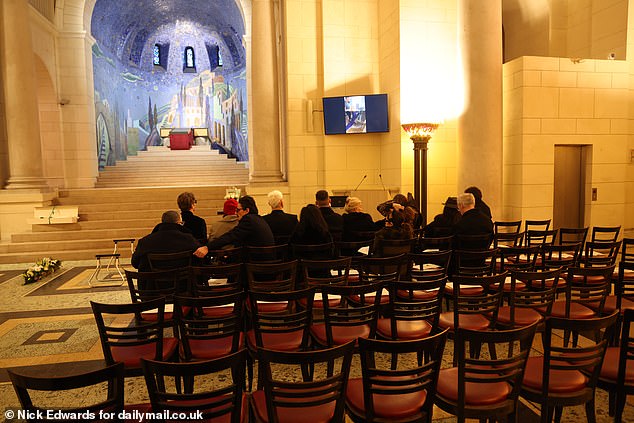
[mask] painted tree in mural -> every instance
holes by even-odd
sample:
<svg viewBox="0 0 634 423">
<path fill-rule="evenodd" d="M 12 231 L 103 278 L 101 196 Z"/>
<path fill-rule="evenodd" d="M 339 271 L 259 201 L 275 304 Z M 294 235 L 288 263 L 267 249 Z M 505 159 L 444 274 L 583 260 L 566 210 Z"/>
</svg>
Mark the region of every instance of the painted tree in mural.
<svg viewBox="0 0 634 423">
<path fill-rule="evenodd" d="M 151 99 L 152 98 L 148 97 L 148 114 L 147 112 L 148 120 L 148 132 L 152 130 L 153 127 L 154 129 L 154 121 L 152 111 L 152 104 Z"/>
<path fill-rule="evenodd" d="M 154 105 L 153 116 L 154 126 L 158 126 L 159 121 L 158 120 L 158 116 L 157 107 L 155 103 Z"/>
</svg>

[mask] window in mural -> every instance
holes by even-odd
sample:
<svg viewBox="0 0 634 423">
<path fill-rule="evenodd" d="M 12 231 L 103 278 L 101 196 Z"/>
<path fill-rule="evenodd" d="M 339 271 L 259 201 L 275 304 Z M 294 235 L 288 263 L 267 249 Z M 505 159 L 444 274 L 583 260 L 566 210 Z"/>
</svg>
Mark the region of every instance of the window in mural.
<svg viewBox="0 0 634 423">
<path fill-rule="evenodd" d="M 153 48 L 153 64 L 156 65 L 160 66 L 161 64 L 160 55 L 161 57 L 161 48 L 159 44 L 155 44 Z"/>
<path fill-rule="evenodd" d="M 189 69 L 190 70 L 195 69 L 195 59 L 194 52 L 193 48 L 189 46 L 185 48 L 185 70 Z"/>
<path fill-rule="evenodd" d="M 218 66 L 221 67 L 223 66 L 223 61 L 221 53 L 219 47 L 218 50 Z"/>
</svg>

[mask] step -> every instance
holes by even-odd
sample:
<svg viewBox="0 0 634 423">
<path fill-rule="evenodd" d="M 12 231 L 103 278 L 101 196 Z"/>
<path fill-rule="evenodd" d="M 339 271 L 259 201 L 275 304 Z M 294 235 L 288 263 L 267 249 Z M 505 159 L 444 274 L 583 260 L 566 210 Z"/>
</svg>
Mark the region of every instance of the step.
<svg viewBox="0 0 634 423">
<path fill-rule="evenodd" d="M 128 236 L 123 236 L 119 237 L 109 237 L 101 239 L 88 239 L 66 240 L 51 242 L 47 241 L 20 243 L 0 244 L 0 251 L 2 254 L 23 253 L 42 251 L 46 252 L 55 250 L 56 251 L 91 250 L 105 250 L 110 249 L 110 253 L 114 247 L 113 239 L 120 238 L 127 238 Z M 130 236 L 138 239 L 144 235 L 140 233 L 138 237 Z"/>
<path fill-rule="evenodd" d="M 92 230 L 77 230 L 53 232 L 46 232 L 28 233 L 14 234 L 12 237 L 12 242 L 17 244 L 22 243 L 54 242 L 80 240 L 107 239 L 118 239 L 133 238 L 138 239 L 149 234 L 155 225 L 149 225 L 145 227 L 127 228 L 94 229 Z"/>
<path fill-rule="evenodd" d="M 38 252 L 8 253 L 0 255 L 0 264 L 24 264 L 25 270 L 36 262 L 44 257 L 50 257 L 56 259 L 62 260 L 62 267 L 65 261 L 89 260 L 94 259 L 96 264 L 95 254 L 111 254 L 113 250 L 113 246 L 106 249 L 100 249 L 94 250 L 90 249 L 76 250 L 72 251 L 68 250 L 47 250 L 46 253 Z M 121 258 L 129 258 L 131 255 L 129 248 L 120 248 Z"/>
<path fill-rule="evenodd" d="M 237 173 L 233 170 L 211 169 L 201 170 L 191 169 L 191 171 L 180 173 L 167 169 L 161 169 L 156 171 L 134 170 L 106 173 L 102 173 L 98 178 L 99 181 L 120 179 L 146 181 L 156 183 L 158 180 L 162 184 L 173 181 L 177 182 L 185 180 L 192 184 L 199 182 L 204 183 L 210 180 L 216 179 L 217 180 L 221 179 L 226 183 L 227 181 L 242 180 L 248 178 L 248 171 Z M 230 172 L 229 176 L 226 172 Z"/>
<path fill-rule="evenodd" d="M 126 220 L 138 218 L 140 213 L 139 210 L 118 211 L 111 211 L 80 213 L 80 221 L 102 221 Z M 152 210 L 144 210 L 142 214 L 145 217 L 158 223 L 159 222 L 164 211 L 169 210 L 169 209 Z M 217 216 L 217 212 L 210 214 L 203 214 L 195 213 L 204 218 L 208 223 Z M 172 210 L 176 210 L 175 206 Z"/>
<path fill-rule="evenodd" d="M 150 181 L 146 181 L 138 182 L 140 181 L 122 182 L 111 182 L 108 181 L 104 182 L 96 182 L 96 188 L 127 188 L 134 187 L 141 188 L 150 186 L 152 182 Z M 245 184 L 248 180 L 247 178 L 243 179 L 228 180 L 225 178 L 225 182 L 227 182 L 231 185 L 241 185 Z M 162 187 L 175 187 L 181 185 L 183 181 L 166 182 L 162 181 L 161 184 Z M 209 181 L 201 181 L 199 186 L 209 186 Z M 187 181 L 192 188 L 196 187 L 194 181 Z M 222 185 L 227 187 L 226 183 Z"/>
<path fill-rule="evenodd" d="M 182 184 L 180 187 L 165 187 L 161 188 L 151 187 L 118 187 L 104 188 L 63 190 L 59 192 L 59 196 L 57 200 L 58 204 L 78 204 L 116 202 L 139 202 L 139 199 L 146 199 L 150 198 L 154 201 L 175 201 L 179 194 L 183 192 L 193 192 L 199 201 L 206 199 L 223 199 L 227 188 L 234 185 L 223 184 L 222 186 L 194 186 Z M 238 186 L 244 192 L 244 184 Z"/>
<path fill-rule="evenodd" d="M 79 209 L 79 214 L 104 211 L 112 211 L 119 210 L 123 211 L 156 210 L 163 210 L 178 209 L 176 198 L 175 198 L 170 201 L 150 202 L 128 202 L 110 203 L 82 204 L 78 205 Z M 201 207 L 196 206 L 196 214 L 215 214 L 216 210 L 223 208 L 224 201 L 214 200 L 204 200 L 197 200 Z"/>
</svg>

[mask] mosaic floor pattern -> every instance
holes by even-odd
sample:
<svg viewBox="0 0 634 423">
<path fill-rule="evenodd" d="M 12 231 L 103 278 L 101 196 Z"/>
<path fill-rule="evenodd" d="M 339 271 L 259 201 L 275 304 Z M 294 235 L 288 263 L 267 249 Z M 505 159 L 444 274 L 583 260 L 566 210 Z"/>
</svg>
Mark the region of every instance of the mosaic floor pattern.
<svg viewBox="0 0 634 423">
<path fill-rule="evenodd" d="M 24 286 L 20 269 L 0 270 L 0 410 L 17 409 L 19 404 L 8 378 L 5 369 L 13 367 L 27 368 L 31 371 L 49 371 L 53 363 L 55 371 L 77 371 L 101 365 L 103 359 L 97 331 L 89 302 L 122 303 L 130 301 L 126 285 L 111 287 L 90 287 L 89 279 L 95 268 L 91 263 L 66 264 L 57 272 L 44 280 Z M 133 404 L 148 401 L 143 378 L 126 379 L 126 403 Z M 538 409 L 529 403 L 521 402 L 519 421 L 526 423 L 539 422 Z M 607 394 L 597 389 L 597 422 L 611 422 L 607 412 Z M 586 421 L 583 407 L 571 407 L 564 410 L 562 422 Z M 629 400 L 623 421 L 634 422 L 634 399 Z M 434 422 L 450 422 L 456 420 L 438 409 L 434 414 Z M 351 371 L 352 377 L 360 377 L 359 359 L 355 357 Z M 536 337 L 533 354 L 541 354 L 541 341 Z M 443 367 L 451 365 L 452 355 L 446 352 Z M 449 340 L 446 351 L 453 351 L 453 346 Z M 64 398 L 55 398 L 63 404 Z"/>
</svg>

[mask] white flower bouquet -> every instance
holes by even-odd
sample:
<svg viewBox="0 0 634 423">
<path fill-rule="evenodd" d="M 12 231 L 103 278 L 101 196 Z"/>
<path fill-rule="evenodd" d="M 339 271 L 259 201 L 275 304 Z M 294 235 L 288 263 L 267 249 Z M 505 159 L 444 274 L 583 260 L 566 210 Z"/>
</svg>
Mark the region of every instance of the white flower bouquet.
<svg viewBox="0 0 634 423">
<path fill-rule="evenodd" d="M 24 279 L 24 284 L 33 283 L 54 272 L 61 267 L 62 262 L 60 260 L 49 258 L 51 257 L 45 257 L 38 261 L 32 266 L 27 269 L 22 275 Z"/>
</svg>

